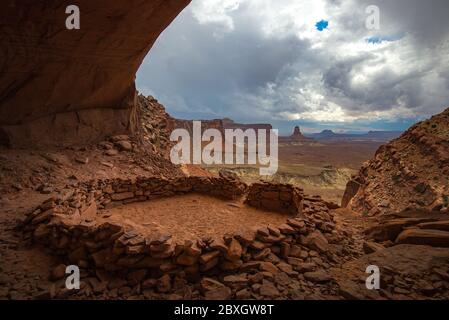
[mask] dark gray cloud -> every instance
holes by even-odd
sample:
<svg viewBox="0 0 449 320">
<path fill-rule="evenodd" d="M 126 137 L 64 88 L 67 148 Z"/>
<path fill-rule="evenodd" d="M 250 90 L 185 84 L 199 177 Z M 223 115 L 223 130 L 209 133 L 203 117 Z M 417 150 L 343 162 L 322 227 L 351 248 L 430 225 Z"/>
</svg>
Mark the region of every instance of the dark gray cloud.
<svg viewBox="0 0 449 320">
<path fill-rule="evenodd" d="M 449 10 L 449 1 L 388 0 L 308 0 L 298 1 L 276 0 L 193 0 L 193 2 L 162 35 L 138 73 L 138 88 L 145 93 L 154 94 L 174 116 L 190 118 L 230 117 L 242 121 L 274 121 L 293 120 L 312 122 L 353 123 L 359 121 L 390 121 L 397 119 L 427 116 L 440 111 L 449 104 L 449 40 L 449 24 L 445 15 Z M 381 30 L 370 31 L 365 29 L 366 5 L 378 5 L 381 11 Z M 319 32 L 314 29 L 312 21 L 329 20 L 329 30 Z M 373 36 L 396 38 L 376 45 L 366 43 L 366 39 Z"/>
<path fill-rule="evenodd" d="M 247 21 L 243 15 L 236 19 L 235 24 L 236 33 L 222 34 L 221 26 L 211 25 L 205 26 L 198 23 L 189 11 L 178 18 L 165 32 L 147 59 L 139 72 L 139 88 L 143 91 L 152 92 L 163 101 L 167 102 L 167 107 L 177 113 L 189 113 L 220 117 L 228 115 L 238 114 L 251 116 L 263 111 L 263 106 L 254 111 L 253 106 L 242 106 L 234 103 L 239 96 L 251 93 L 256 94 L 270 83 L 275 83 L 282 74 L 288 71 L 291 65 L 300 59 L 308 59 L 304 56 L 309 46 L 308 42 L 291 35 L 284 38 L 267 39 Z"/>
<path fill-rule="evenodd" d="M 372 4 L 379 6 L 384 17 L 383 19 L 387 27 L 400 29 L 405 32 L 409 33 L 416 41 L 417 49 L 434 46 L 447 39 L 449 31 L 449 25 L 447 15 L 449 11 L 449 1 L 445 0 L 429 0 L 425 1 L 419 0 L 362 0 L 361 3 L 365 5 Z"/>
</svg>

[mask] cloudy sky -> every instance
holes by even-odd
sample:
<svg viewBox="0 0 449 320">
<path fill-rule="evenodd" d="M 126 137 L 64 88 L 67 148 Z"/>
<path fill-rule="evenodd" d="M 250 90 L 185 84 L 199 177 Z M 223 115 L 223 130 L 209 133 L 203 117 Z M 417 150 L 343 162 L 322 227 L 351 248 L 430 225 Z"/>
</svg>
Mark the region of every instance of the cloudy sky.
<svg viewBox="0 0 449 320">
<path fill-rule="evenodd" d="M 237 121 L 271 123 L 283 132 L 289 131 L 293 125 L 301 125 L 305 131 L 316 131 L 329 128 L 344 131 L 371 130 L 404 130 L 414 122 L 439 112 L 449 105 L 449 1 L 444 0 L 203 0 L 194 0 L 160 37 L 137 74 L 137 86 L 142 93 L 154 95 L 174 117 L 189 119 L 207 119 L 229 117 Z M 380 10 L 380 30 L 371 30 L 366 27 L 366 21 L 373 21 L 366 8 L 375 4 Z"/>
</svg>

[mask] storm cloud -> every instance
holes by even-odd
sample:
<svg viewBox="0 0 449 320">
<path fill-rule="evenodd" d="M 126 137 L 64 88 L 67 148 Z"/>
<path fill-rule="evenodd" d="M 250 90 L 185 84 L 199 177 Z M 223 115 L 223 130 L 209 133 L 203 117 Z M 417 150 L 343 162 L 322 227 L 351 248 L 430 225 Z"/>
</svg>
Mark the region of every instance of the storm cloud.
<svg viewBox="0 0 449 320">
<path fill-rule="evenodd" d="M 138 72 L 138 89 L 159 99 L 174 116 L 191 119 L 229 117 L 239 121 L 280 123 L 285 122 L 307 123 L 313 128 L 335 123 L 350 129 L 363 122 L 368 128 L 370 123 L 403 123 L 405 119 L 420 119 L 439 112 L 449 105 L 449 23 L 446 15 L 449 11 L 449 2 L 444 0 L 421 1 L 417 0 L 299 0 L 295 1 L 276 0 L 194 0 L 160 37 Z M 367 16 L 366 7 L 374 4 L 380 8 L 380 30 L 369 30 L 364 26 Z M 317 28 L 316 24 L 322 21 L 328 22 L 327 28 Z"/>
</svg>

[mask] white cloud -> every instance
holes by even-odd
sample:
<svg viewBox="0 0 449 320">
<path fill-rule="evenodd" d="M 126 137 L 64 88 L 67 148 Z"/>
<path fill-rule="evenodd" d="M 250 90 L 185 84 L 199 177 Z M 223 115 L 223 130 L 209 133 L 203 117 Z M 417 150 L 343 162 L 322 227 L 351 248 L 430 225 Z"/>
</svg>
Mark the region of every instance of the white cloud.
<svg viewBox="0 0 449 320">
<path fill-rule="evenodd" d="M 238 10 L 240 2 L 239 0 L 195 0 L 191 5 L 191 9 L 194 16 L 200 24 L 207 24 L 212 23 L 220 25 L 228 31 L 234 30 L 234 23 L 233 19 L 231 15 L 233 11 Z"/>
</svg>

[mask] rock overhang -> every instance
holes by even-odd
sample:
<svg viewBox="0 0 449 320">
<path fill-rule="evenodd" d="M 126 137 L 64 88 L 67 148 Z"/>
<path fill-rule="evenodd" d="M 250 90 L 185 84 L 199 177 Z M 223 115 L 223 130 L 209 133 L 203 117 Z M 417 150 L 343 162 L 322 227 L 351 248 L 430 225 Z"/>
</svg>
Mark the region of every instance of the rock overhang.
<svg viewBox="0 0 449 320">
<path fill-rule="evenodd" d="M 130 0 L 124 1 L 98 0 L 92 1 L 86 0 L 76 1 L 80 11 L 81 24 L 79 30 L 68 30 L 65 23 L 67 18 L 66 7 L 73 4 L 65 0 L 52 0 L 38 3 L 22 0 L 3 6 L 0 15 L 0 34 L 2 38 L 0 49 L 4 58 L 0 72 L 0 142 L 18 146 L 55 145 L 70 145 L 99 140 L 109 135 L 135 132 L 138 125 L 136 103 L 135 75 L 144 58 L 160 34 L 191 0 L 154 0 L 148 1 Z"/>
</svg>

